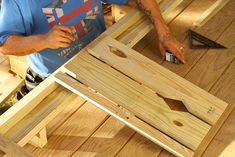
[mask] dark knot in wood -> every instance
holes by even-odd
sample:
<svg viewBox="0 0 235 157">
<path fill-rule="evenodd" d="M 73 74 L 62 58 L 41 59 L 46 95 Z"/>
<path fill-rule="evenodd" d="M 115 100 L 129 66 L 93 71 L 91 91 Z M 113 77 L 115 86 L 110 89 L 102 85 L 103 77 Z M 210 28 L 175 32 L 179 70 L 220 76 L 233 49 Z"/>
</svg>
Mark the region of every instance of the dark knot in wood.
<svg viewBox="0 0 235 157">
<path fill-rule="evenodd" d="M 184 125 L 180 122 L 175 120 L 172 122 L 177 126 L 182 127 Z"/>
<path fill-rule="evenodd" d="M 116 55 L 123 58 L 127 58 L 126 54 L 118 49 L 114 47 L 110 46 L 109 45 L 110 51 L 111 52 Z"/>
</svg>

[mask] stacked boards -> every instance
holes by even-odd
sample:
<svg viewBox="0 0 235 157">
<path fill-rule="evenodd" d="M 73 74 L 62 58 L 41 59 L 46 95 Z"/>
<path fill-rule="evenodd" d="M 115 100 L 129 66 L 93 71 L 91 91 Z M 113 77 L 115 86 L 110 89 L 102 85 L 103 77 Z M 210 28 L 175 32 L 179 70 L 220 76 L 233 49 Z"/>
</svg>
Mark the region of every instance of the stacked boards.
<svg viewBox="0 0 235 157">
<path fill-rule="evenodd" d="M 178 156 L 200 156 L 207 146 L 231 111 L 232 108 L 226 103 L 159 65 L 126 46 L 120 42 L 105 34 L 103 34 L 94 41 L 84 50 L 67 63 L 54 76 L 54 80 L 71 91 L 86 99 L 95 105 L 123 122 L 138 132 L 169 151 Z M 182 108 L 182 104 L 185 110 L 177 110 L 178 107 Z"/>
</svg>

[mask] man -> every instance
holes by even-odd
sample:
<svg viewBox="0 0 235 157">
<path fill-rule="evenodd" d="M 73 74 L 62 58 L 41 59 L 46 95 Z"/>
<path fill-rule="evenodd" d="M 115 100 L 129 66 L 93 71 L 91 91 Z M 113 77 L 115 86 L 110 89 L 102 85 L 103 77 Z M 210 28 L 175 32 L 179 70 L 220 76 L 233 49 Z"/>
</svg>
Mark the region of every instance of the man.
<svg viewBox="0 0 235 157">
<path fill-rule="evenodd" d="M 7 55 L 15 55 L 17 56 L 28 55 L 28 60 L 30 68 L 27 72 L 26 81 L 27 89 L 30 91 L 58 68 L 99 35 L 105 30 L 104 20 L 102 11 L 101 0 L 2 0 L 0 19 L 0 53 Z M 172 36 L 162 17 L 158 6 L 155 0 L 136 0 L 138 4 L 142 9 L 150 18 L 155 26 L 159 37 L 159 45 L 162 56 L 164 56 L 166 50 L 172 52 L 181 62 L 185 62 L 181 44 Z M 103 2 L 120 4 L 124 4 L 127 0 L 102 0 Z"/>
</svg>

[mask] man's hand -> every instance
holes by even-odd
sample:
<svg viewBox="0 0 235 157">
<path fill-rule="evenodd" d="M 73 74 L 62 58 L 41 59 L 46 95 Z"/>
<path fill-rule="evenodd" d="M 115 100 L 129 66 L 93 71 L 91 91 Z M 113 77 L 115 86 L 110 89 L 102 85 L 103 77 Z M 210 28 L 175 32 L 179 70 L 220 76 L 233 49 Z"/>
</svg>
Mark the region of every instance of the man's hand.
<svg viewBox="0 0 235 157">
<path fill-rule="evenodd" d="M 40 51 L 46 48 L 53 48 L 51 49 L 60 48 L 64 48 L 69 46 L 75 39 L 72 34 L 73 30 L 73 28 L 68 26 L 55 26 L 55 27 L 51 29 L 48 33 L 28 36 L 18 35 L 12 35 L 5 41 L 3 45 L 0 45 L 0 52 L 4 55 L 12 55 L 21 56 L 26 55 Z"/>
<path fill-rule="evenodd" d="M 56 49 L 57 48 L 64 48 L 69 46 L 75 39 L 72 34 L 73 27 L 65 26 L 63 26 L 57 25 L 53 27 L 48 33 L 44 35 L 45 47 L 48 48 Z"/>
<path fill-rule="evenodd" d="M 170 32 L 168 27 L 165 23 L 160 11 L 159 7 L 156 1 L 157 0 L 136 0 L 137 3 L 139 7 L 143 10 L 146 15 L 148 15 L 155 27 L 157 31 L 159 39 L 159 43 L 160 51 L 163 57 L 165 57 L 165 51 L 167 50 L 173 54 L 183 63 L 185 63 L 184 53 L 182 45 L 180 44 Z"/>
<path fill-rule="evenodd" d="M 181 43 L 179 43 L 176 39 L 170 32 L 166 32 L 165 34 L 159 35 L 159 44 L 160 52 L 164 60 L 165 58 L 165 52 L 168 51 L 170 52 L 175 56 L 183 63 L 185 63 L 184 50 L 184 48 Z"/>
</svg>

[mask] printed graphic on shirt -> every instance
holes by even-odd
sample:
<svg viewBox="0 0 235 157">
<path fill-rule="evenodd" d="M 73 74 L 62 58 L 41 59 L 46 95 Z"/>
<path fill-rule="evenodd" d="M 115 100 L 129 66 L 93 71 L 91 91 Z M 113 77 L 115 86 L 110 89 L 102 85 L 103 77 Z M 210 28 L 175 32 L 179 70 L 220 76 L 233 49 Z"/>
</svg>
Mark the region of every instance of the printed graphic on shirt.
<svg viewBox="0 0 235 157">
<path fill-rule="evenodd" d="M 61 56 L 65 57 L 72 53 L 77 52 L 87 45 L 88 43 L 84 43 L 79 42 L 79 39 L 83 37 L 88 33 L 94 29 L 93 23 L 99 13 L 97 4 L 97 0 L 49 0 L 48 4 L 42 8 L 43 13 L 46 15 L 48 23 L 50 27 L 51 28 L 57 25 L 73 26 L 73 36 L 77 39 L 76 41 L 72 43 L 70 47 L 65 49 L 60 49 L 58 53 Z"/>
</svg>

